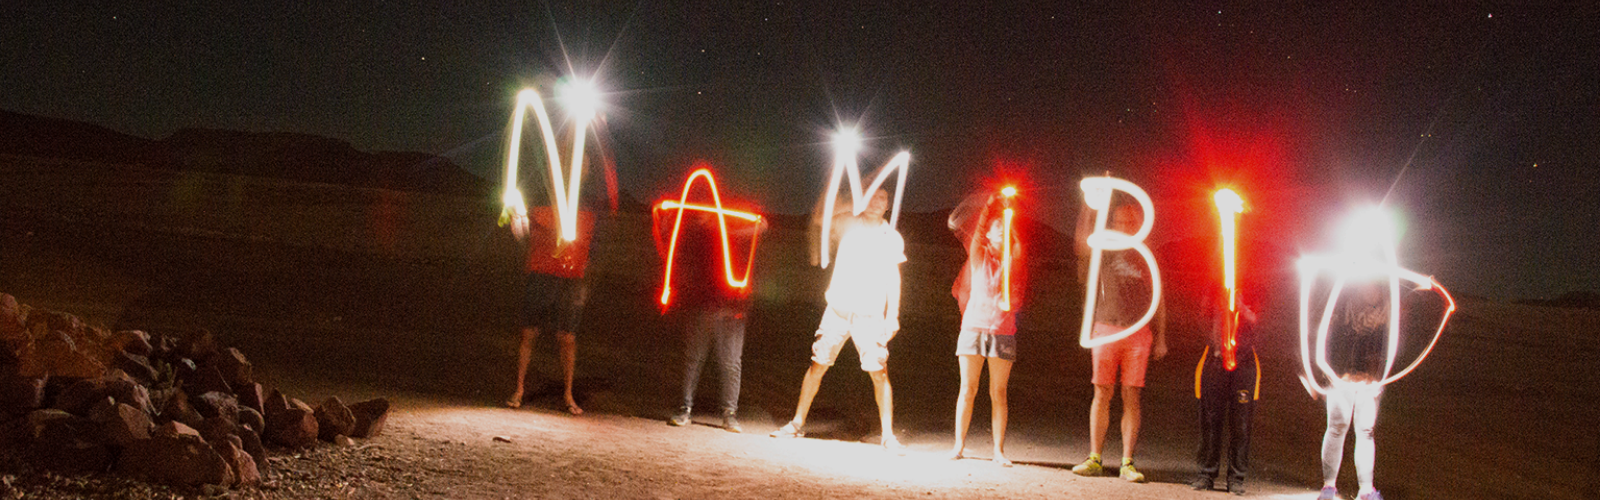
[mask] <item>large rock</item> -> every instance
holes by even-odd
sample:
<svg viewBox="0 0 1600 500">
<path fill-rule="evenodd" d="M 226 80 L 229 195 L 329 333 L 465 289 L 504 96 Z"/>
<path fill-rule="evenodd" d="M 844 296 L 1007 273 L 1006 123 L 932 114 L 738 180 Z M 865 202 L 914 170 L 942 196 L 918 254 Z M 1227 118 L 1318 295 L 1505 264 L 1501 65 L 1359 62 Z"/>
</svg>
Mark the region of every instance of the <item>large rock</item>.
<svg viewBox="0 0 1600 500">
<path fill-rule="evenodd" d="M 153 424 L 146 413 L 124 403 L 117 403 L 108 398 L 92 407 L 89 418 L 100 425 L 108 442 L 116 447 L 127 447 L 136 441 L 150 438 Z"/>
<path fill-rule="evenodd" d="M 240 388 L 253 383 L 252 365 L 238 349 L 231 347 L 220 351 L 209 359 L 207 364 L 216 368 L 225 382 L 232 388 Z"/>
<path fill-rule="evenodd" d="M 260 484 L 262 477 L 255 463 L 254 457 L 244 450 L 241 438 L 237 436 L 229 436 L 229 438 L 211 443 L 212 447 L 228 465 L 232 473 L 233 481 L 229 486 L 251 486 Z"/>
<path fill-rule="evenodd" d="M 159 375 L 158 371 L 153 367 L 145 356 L 124 351 L 117 351 L 111 355 L 111 368 L 121 370 L 140 382 L 147 385 L 154 383 Z"/>
<path fill-rule="evenodd" d="M 336 396 L 327 398 L 314 411 L 319 427 L 319 438 L 325 441 L 333 441 L 336 436 L 349 436 L 354 428 L 356 419 L 349 408 Z"/>
<path fill-rule="evenodd" d="M 213 391 L 204 393 L 192 398 L 190 402 L 197 412 L 207 418 L 219 417 L 234 422 L 238 422 L 239 405 L 231 394 Z"/>
<path fill-rule="evenodd" d="M 124 449 L 115 469 L 120 473 L 146 481 L 183 486 L 195 486 L 207 484 L 231 485 L 236 482 L 232 469 L 219 453 L 193 430 L 181 424 L 171 423 L 159 427 L 151 439 L 138 441 Z"/>
<path fill-rule="evenodd" d="M 292 406 L 267 415 L 267 431 L 264 436 L 267 440 L 286 447 L 295 448 L 307 447 L 315 444 L 319 434 L 319 429 L 314 410 L 298 400 L 292 400 Z"/>
<path fill-rule="evenodd" d="M 275 415 L 291 407 L 288 398 L 277 389 L 273 389 L 263 401 L 262 406 L 263 413 L 269 424 L 269 426 Z"/>
<path fill-rule="evenodd" d="M 54 407 L 78 415 L 87 415 L 90 406 L 108 397 L 112 398 L 115 402 L 128 404 L 146 413 L 151 413 L 151 405 L 150 396 L 146 388 L 128 379 L 108 376 L 77 381 L 56 397 Z"/>
<path fill-rule="evenodd" d="M 106 372 L 106 366 L 88 350 L 80 350 L 70 334 L 61 330 L 51 330 L 34 340 L 32 355 L 47 374 L 60 377 L 84 379 L 102 377 Z"/>
<path fill-rule="evenodd" d="M 380 434 L 384 428 L 391 404 L 383 397 L 353 404 L 349 407 L 355 418 L 355 424 L 348 436 L 362 438 L 374 437 Z"/>
<path fill-rule="evenodd" d="M 39 309 L 30 312 L 26 320 L 25 327 L 35 339 L 43 337 L 48 332 L 63 332 L 70 338 L 74 340 L 83 338 L 83 330 L 85 326 L 81 319 L 73 315 L 57 311 Z"/>
<path fill-rule="evenodd" d="M 13 365 L 0 366 L 0 417 L 27 412 L 42 407 L 44 400 L 45 388 L 48 377 L 44 375 L 34 376 L 24 376 L 20 371 L 20 367 Z"/>
<path fill-rule="evenodd" d="M 99 425 L 87 418 L 69 415 L 63 418 L 58 414 L 49 414 L 35 420 L 35 435 L 28 449 L 30 457 L 34 463 L 53 470 L 70 473 L 82 473 L 103 472 L 109 469 L 114 457 L 113 451 L 107 444 L 108 440 Z M 36 414 L 53 410 L 37 410 Z"/>
</svg>

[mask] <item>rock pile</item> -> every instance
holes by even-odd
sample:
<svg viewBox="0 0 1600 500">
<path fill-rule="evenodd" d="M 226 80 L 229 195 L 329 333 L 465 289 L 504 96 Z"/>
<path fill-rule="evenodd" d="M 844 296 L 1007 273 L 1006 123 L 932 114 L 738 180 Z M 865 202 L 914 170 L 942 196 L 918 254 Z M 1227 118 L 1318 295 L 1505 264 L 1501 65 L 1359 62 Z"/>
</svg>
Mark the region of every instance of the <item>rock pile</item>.
<svg viewBox="0 0 1600 500">
<path fill-rule="evenodd" d="M 152 336 L 140 331 L 113 331 L 86 324 L 74 315 L 22 306 L 11 296 L 0 292 L 0 449 L 21 453 L 42 466 L 63 472 L 114 472 L 149 481 L 182 486 L 215 485 L 235 487 L 259 484 L 268 470 L 266 445 L 293 449 L 314 446 L 318 441 L 341 442 L 380 434 L 390 407 L 383 398 L 347 405 L 335 396 L 314 407 L 256 382 L 250 361 L 238 349 L 220 346 L 213 335 L 203 330 L 177 336 Z"/>
</svg>

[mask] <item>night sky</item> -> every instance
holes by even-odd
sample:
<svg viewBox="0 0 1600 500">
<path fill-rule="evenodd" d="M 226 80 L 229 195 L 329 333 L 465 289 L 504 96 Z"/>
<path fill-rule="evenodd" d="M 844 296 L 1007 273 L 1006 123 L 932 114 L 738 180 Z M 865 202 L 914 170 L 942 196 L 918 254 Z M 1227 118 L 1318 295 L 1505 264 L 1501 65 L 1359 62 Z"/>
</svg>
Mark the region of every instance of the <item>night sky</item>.
<svg viewBox="0 0 1600 500">
<path fill-rule="evenodd" d="M 594 75 L 607 93 L 607 115 L 622 188 L 645 200 L 676 190 L 696 159 L 715 163 L 730 193 L 773 212 L 804 213 L 822 189 L 829 164 L 828 134 L 838 123 L 857 123 L 869 140 L 862 164 L 875 167 L 903 148 L 914 155 L 905 209 L 923 212 L 951 206 L 968 193 L 1004 182 L 1018 182 L 1039 217 L 1068 230 L 1078 202 L 1077 179 L 1106 170 L 1139 183 L 1158 199 L 1158 241 L 1215 230 L 1206 198 L 1220 184 L 1237 185 L 1252 206 L 1247 229 L 1307 252 L 1330 248 L 1330 231 L 1353 206 L 1386 199 L 1405 221 L 1401 261 L 1460 292 L 1500 299 L 1549 298 L 1569 290 L 1600 290 L 1600 10 L 1593 1 L 1558 5 L 1406 2 L 1391 7 L 1355 8 L 1322 1 L 1260 7 L 1234 2 L 1111 2 L 1083 7 L 1067 2 L 895 2 L 469 2 L 206 2 L 182 3 L 6 2 L 0 16 L 0 109 L 89 122 L 143 137 L 160 138 L 186 127 L 302 132 L 343 139 L 362 149 L 422 151 L 446 156 L 469 170 L 495 181 L 515 93 L 525 85 L 547 85 L 566 74 Z"/>
</svg>

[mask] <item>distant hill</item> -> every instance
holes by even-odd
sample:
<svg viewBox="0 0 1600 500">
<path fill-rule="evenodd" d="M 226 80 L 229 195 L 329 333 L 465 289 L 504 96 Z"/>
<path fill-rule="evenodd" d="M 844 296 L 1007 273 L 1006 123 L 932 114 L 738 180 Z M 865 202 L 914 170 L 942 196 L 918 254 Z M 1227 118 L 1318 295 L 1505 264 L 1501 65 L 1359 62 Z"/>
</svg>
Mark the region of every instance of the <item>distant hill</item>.
<svg viewBox="0 0 1600 500">
<path fill-rule="evenodd" d="M 175 170 L 246 175 L 399 190 L 476 196 L 488 194 L 492 188 L 486 181 L 456 166 L 445 158 L 418 152 L 361 152 L 345 141 L 306 134 L 271 132 L 264 133 L 186 128 L 158 141 L 124 134 L 93 124 L 0 111 L 0 154 L 77 160 Z"/>
<path fill-rule="evenodd" d="M 1583 309 L 1600 310 L 1600 292 L 1588 291 L 1572 291 L 1563 294 L 1555 299 L 1538 299 L 1520 300 L 1515 303 L 1520 304 L 1575 309 Z"/>
</svg>

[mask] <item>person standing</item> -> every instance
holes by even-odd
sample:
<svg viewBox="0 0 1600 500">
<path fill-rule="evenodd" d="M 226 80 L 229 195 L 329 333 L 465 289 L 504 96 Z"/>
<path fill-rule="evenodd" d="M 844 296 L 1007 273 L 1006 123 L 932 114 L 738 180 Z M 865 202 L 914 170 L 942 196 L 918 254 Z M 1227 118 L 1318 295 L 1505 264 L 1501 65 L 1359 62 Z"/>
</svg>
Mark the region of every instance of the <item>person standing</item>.
<svg viewBox="0 0 1600 500">
<path fill-rule="evenodd" d="M 1318 498 L 1324 500 L 1338 498 L 1336 483 L 1343 457 L 1346 436 L 1353 427 L 1355 436 L 1354 457 L 1357 473 L 1360 500 L 1381 500 L 1382 496 L 1373 486 L 1373 471 L 1375 460 L 1375 423 L 1382 386 L 1377 383 L 1383 378 L 1387 353 L 1387 334 L 1391 317 L 1389 301 L 1385 300 L 1385 290 L 1382 283 L 1374 281 L 1345 285 L 1352 288 L 1347 299 L 1336 310 L 1331 323 L 1328 344 L 1330 365 L 1342 371 L 1339 384 L 1326 394 L 1327 427 L 1324 434 L 1321 458 L 1324 483 Z"/>
<path fill-rule="evenodd" d="M 574 242 L 559 239 L 559 223 L 554 210 L 548 207 L 535 207 L 524 217 L 514 217 L 511 223 L 514 234 L 520 239 L 527 239 L 529 247 L 523 297 L 521 303 L 521 332 L 515 389 L 504 405 L 517 409 L 524 403 L 526 374 L 531 359 L 533 341 L 543 331 L 553 332 L 556 336 L 564 386 L 563 398 L 568 412 L 576 416 L 583 413 L 573 397 L 576 350 L 576 333 L 588 293 L 588 286 L 584 279 L 596 217 L 592 212 L 580 211 L 577 218 L 577 237 Z"/>
<path fill-rule="evenodd" d="M 1123 454 L 1119 477 L 1129 482 L 1144 483 L 1146 477 L 1135 468 L 1134 460 L 1141 423 L 1140 392 L 1144 385 L 1146 369 L 1150 358 L 1162 359 L 1167 351 L 1165 336 L 1165 309 L 1162 305 L 1150 323 L 1127 338 L 1092 348 L 1094 397 L 1090 411 L 1090 455 L 1085 461 L 1073 467 L 1073 473 L 1084 476 L 1103 475 L 1102 453 L 1110 418 L 1110 404 L 1120 380 L 1123 411 L 1121 423 Z M 1135 323 L 1145 314 L 1154 284 L 1149 269 L 1136 252 L 1129 250 L 1107 252 L 1096 288 L 1098 295 L 1092 337 L 1111 335 Z M 1112 205 L 1109 226 L 1128 235 L 1142 227 L 1144 214 L 1135 204 Z M 1087 241 L 1091 228 L 1087 208 L 1081 212 L 1076 239 L 1081 260 L 1086 261 L 1089 254 Z"/>
<path fill-rule="evenodd" d="M 742 351 L 751 298 L 748 274 L 744 286 L 734 287 L 724 276 L 720 228 L 716 217 L 706 212 L 683 214 L 674 262 L 669 306 L 678 309 L 685 332 L 685 362 L 681 404 L 667 422 L 673 426 L 687 426 L 691 421 L 694 399 L 702 368 L 709 354 L 714 353 L 713 364 L 721 385 L 720 413 L 724 430 L 737 433 L 742 432 L 737 416 L 741 377 Z M 762 220 L 754 224 L 730 225 L 730 237 L 754 242 L 753 233 L 760 231 L 766 222 Z M 749 255 L 754 253 L 730 251 L 731 255 Z"/>
<path fill-rule="evenodd" d="M 876 190 L 863 213 L 852 221 L 839 243 L 830 284 L 825 296 L 828 304 L 818 328 L 812 350 L 812 362 L 804 377 L 794 419 L 772 433 L 772 437 L 789 438 L 802 436 L 811 403 L 819 388 L 821 380 L 833 363 L 846 341 L 853 341 L 863 368 L 871 377 L 880 418 L 882 446 L 889 450 L 903 455 L 905 447 L 894 437 L 892 421 L 893 409 L 891 384 L 887 372 L 888 342 L 898 333 L 901 279 L 899 266 L 905 259 L 903 237 L 883 219 L 889 205 L 888 191 Z"/>
<path fill-rule="evenodd" d="M 991 216 L 979 223 L 968 240 L 968 260 L 956 280 L 952 290 L 963 313 L 956 351 L 961 373 L 961 384 L 956 403 L 954 441 L 949 457 L 953 460 L 963 458 L 966 438 L 979 381 L 985 361 L 989 368 L 993 462 L 1005 467 L 1013 465 L 1004 455 L 1005 434 L 1008 418 L 1008 382 L 1012 365 L 1016 358 L 1016 307 L 1022 300 L 1020 270 L 1024 269 L 1021 244 L 1014 234 L 1008 235 L 1003 218 Z M 1008 266 L 1019 272 L 1007 278 Z M 986 210 L 985 215 L 998 215 L 999 210 Z M 1009 263 L 1005 255 L 1009 250 Z"/>
<path fill-rule="evenodd" d="M 1259 397 L 1260 375 L 1259 359 L 1255 351 L 1255 329 L 1258 315 L 1245 303 L 1243 294 L 1236 295 L 1237 312 L 1229 310 L 1226 291 L 1213 289 L 1207 293 L 1202 304 L 1202 316 L 1210 319 L 1206 346 L 1196 369 L 1195 395 L 1199 401 L 1200 443 L 1197 454 L 1198 475 L 1189 483 L 1196 490 L 1211 490 L 1220 469 L 1220 457 L 1224 444 L 1222 437 L 1225 427 L 1228 434 L 1227 490 L 1236 495 L 1244 495 L 1248 463 L 1252 410 Z M 1231 370 L 1226 366 L 1223 351 L 1224 333 L 1229 323 L 1236 323 L 1234 358 L 1237 364 Z"/>
</svg>

